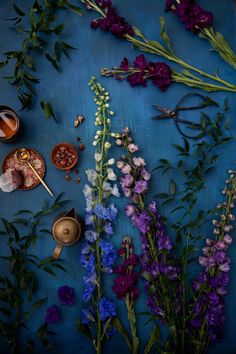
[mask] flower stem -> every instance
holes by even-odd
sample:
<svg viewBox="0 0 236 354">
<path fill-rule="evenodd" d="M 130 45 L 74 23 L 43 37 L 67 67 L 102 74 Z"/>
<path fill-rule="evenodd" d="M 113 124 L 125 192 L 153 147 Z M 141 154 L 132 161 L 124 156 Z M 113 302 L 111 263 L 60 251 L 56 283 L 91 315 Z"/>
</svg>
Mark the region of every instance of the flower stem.
<svg viewBox="0 0 236 354">
<path fill-rule="evenodd" d="M 221 86 L 213 85 L 198 79 L 201 84 L 202 88 L 208 90 L 209 87 L 216 91 L 222 90 L 227 91 L 236 92 L 236 86 L 227 82 L 215 75 L 209 74 L 187 63 L 181 59 L 177 57 L 174 53 L 167 50 L 161 45 L 155 41 L 149 41 L 145 39 L 141 40 L 127 34 L 126 33 L 125 38 L 135 46 L 142 50 L 146 52 L 152 53 L 165 58 L 178 64 L 185 68 L 198 73 L 200 75 L 208 78 L 212 80 L 220 83 L 226 86 L 225 88 Z M 185 82 L 183 79 L 181 82 L 189 86 L 193 86 Z M 176 73 L 177 75 L 181 75 L 181 73 Z"/>
</svg>

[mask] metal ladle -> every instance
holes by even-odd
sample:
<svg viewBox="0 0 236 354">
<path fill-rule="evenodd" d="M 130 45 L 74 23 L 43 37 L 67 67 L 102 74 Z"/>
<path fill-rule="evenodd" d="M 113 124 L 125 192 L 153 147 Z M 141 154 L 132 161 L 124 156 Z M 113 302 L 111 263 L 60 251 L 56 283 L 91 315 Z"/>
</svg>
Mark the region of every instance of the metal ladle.
<svg viewBox="0 0 236 354">
<path fill-rule="evenodd" d="M 49 188 L 43 180 L 38 173 L 34 168 L 29 161 L 30 157 L 30 152 L 25 148 L 21 148 L 17 150 L 16 155 L 18 160 L 23 163 L 27 163 L 28 165 L 32 170 L 42 184 L 51 196 L 53 196 L 53 194 Z"/>
</svg>

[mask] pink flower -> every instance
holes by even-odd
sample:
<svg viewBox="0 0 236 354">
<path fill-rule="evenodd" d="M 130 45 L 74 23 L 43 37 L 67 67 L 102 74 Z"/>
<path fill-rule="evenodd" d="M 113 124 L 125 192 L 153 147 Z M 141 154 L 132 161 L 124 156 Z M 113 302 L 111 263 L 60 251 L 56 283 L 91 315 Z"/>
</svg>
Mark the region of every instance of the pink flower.
<svg viewBox="0 0 236 354">
<path fill-rule="evenodd" d="M 125 212 L 128 217 L 132 217 L 135 213 L 136 211 L 135 207 L 132 205 L 127 205 L 125 208 Z"/>
<path fill-rule="evenodd" d="M 224 241 L 220 240 L 215 244 L 216 249 L 219 250 L 225 250 L 226 249 L 226 245 Z"/>
<path fill-rule="evenodd" d="M 228 245 L 232 243 L 232 237 L 230 235 L 226 234 L 224 237 L 225 244 L 226 242 Z"/>
<path fill-rule="evenodd" d="M 138 158 L 134 157 L 133 160 L 135 166 L 140 167 L 145 166 L 146 164 L 145 160 L 143 158 L 139 157 Z"/>
<path fill-rule="evenodd" d="M 123 187 L 122 189 L 124 193 L 124 194 L 127 198 L 131 197 L 131 195 L 132 193 L 130 188 Z"/>
<path fill-rule="evenodd" d="M 142 178 L 146 181 L 150 180 L 151 176 L 151 175 L 144 167 L 141 172 L 141 174 Z"/>
<path fill-rule="evenodd" d="M 139 150 L 138 146 L 132 143 L 128 145 L 128 148 L 129 152 L 133 153 Z"/>
<path fill-rule="evenodd" d="M 199 264 L 203 266 L 203 267 L 207 266 L 208 261 L 209 260 L 205 257 L 200 256 L 199 259 Z"/>
<path fill-rule="evenodd" d="M 129 174 L 131 171 L 132 170 L 130 165 L 126 164 L 125 164 L 123 168 L 121 168 L 121 172 L 124 174 Z"/>
</svg>

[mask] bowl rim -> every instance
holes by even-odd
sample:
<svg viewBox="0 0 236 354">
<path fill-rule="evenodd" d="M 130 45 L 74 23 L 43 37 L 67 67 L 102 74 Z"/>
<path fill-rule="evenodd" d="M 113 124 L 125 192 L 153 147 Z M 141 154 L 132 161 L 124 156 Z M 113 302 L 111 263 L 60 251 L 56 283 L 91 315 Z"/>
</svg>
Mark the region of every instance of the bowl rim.
<svg viewBox="0 0 236 354">
<path fill-rule="evenodd" d="M 54 146 L 51 152 L 51 160 L 53 164 L 57 169 L 62 170 L 69 170 L 73 168 L 77 163 L 78 161 L 78 155 L 79 155 L 75 148 L 73 144 L 65 142 L 61 142 L 63 143 L 59 143 Z M 54 160 L 53 157 L 55 153 L 55 152 L 60 146 L 65 146 L 70 147 L 73 151 L 75 153 L 76 157 L 74 160 L 74 161 L 70 166 L 64 167 L 59 166 Z"/>
</svg>

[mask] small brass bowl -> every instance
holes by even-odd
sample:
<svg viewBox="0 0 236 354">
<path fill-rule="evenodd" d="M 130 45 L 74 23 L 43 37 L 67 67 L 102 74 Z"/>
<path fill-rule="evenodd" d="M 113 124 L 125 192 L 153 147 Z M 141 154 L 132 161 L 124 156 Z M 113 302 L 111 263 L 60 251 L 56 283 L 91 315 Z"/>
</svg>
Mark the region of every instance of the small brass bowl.
<svg viewBox="0 0 236 354">
<path fill-rule="evenodd" d="M 51 153 L 51 159 L 53 164 L 57 169 L 64 170 L 69 170 L 71 169 L 77 164 L 78 160 L 78 153 L 75 149 L 73 145 L 68 143 L 61 143 L 56 145 L 53 149 Z M 63 159 L 63 152 L 65 156 Z"/>
</svg>

